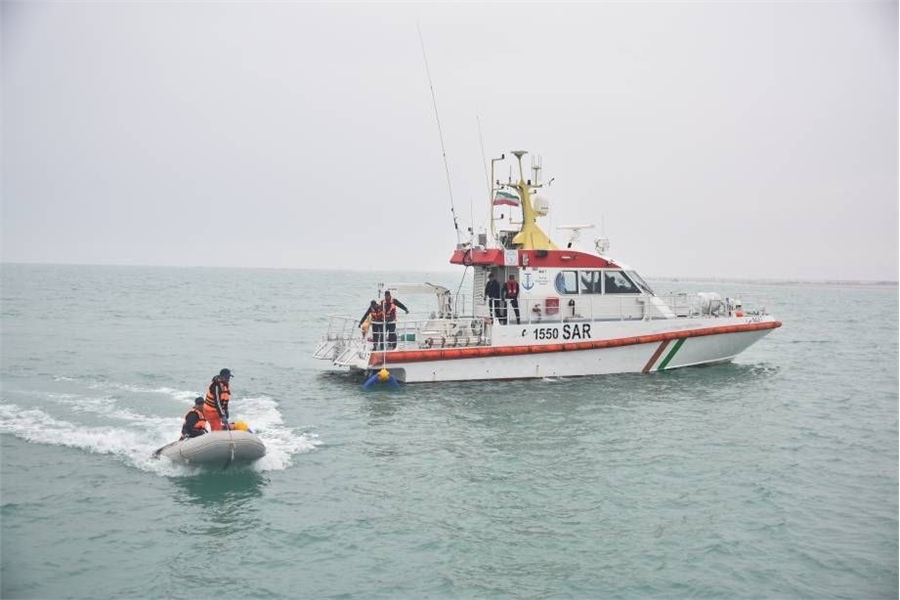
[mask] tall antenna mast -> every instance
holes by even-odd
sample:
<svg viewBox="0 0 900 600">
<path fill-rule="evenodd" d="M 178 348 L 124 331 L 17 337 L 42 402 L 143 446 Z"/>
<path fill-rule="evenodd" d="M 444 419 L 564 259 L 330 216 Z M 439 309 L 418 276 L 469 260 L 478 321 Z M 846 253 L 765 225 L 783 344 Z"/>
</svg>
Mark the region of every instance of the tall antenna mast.
<svg viewBox="0 0 900 600">
<path fill-rule="evenodd" d="M 417 23 L 417 29 L 420 40 L 426 72 L 431 93 L 438 130 L 447 180 L 450 203 L 451 213 L 455 230 L 457 235 L 457 244 L 461 241 L 457 218 L 454 205 L 450 175 L 441 127 L 439 118 L 437 105 L 425 51 L 424 43 L 418 21 Z"/>
<path fill-rule="evenodd" d="M 489 197 L 492 197 L 492 185 L 491 176 L 488 172 L 487 160 L 484 148 L 482 133 L 480 123 L 480 119 L 476 114 L 476 120 L 478 127 L 479 139 L 482 156 L 482 162 L 488 187 Z M 474 211 L 472 217 L 472 223 L 474 229 Z"/>
</svg>

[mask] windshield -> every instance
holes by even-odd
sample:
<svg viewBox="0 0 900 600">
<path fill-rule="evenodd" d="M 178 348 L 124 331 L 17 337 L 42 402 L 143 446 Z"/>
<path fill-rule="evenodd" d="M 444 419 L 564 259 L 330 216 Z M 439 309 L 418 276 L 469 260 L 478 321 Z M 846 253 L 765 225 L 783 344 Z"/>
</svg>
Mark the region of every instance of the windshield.
<svg viewBox="0 0 900 600">
<path fill-rule="evenodd" d="M 651 287 L 640 277 L 636 271 L 628 271 L 626 272 L 629 277 L 640 289 L 649 294 L 655 295 Z"/>
</svg>

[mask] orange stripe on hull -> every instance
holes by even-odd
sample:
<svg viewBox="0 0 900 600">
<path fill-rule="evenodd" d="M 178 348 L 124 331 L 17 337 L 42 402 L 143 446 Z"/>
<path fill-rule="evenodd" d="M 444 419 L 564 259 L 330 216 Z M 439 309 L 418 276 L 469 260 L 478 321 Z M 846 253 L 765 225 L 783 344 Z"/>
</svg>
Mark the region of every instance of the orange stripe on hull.
<svg viewBox="0 0 900 600">
<path fill-rule="evenodd" d="M 391 351 L 386 355 L 380 352 L 374 353 L 369 357 L 369 368 L 375 368 L 385 364 L 392 364 L 491 357 L 587 350 L 662 342 L 667 342 L 657 349 L 656 359 L 670 341 L 686 338 L 774 329 L 783 325 L 779 320 L 770 322 L 727 325 L 692 330 L 662 333 L 613 339 L 537 345 L 470 347 L 465 348 L 408 350 Z M 648 363 L 652 366 L 654 358 Z"/>
</svg>

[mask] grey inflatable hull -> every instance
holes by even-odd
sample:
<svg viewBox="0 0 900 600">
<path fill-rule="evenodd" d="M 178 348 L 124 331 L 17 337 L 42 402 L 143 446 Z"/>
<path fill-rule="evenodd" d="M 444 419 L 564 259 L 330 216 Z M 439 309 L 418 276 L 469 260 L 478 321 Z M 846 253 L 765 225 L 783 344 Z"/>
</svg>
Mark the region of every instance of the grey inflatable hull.
<svg viewBox="0 0 900 600">
<path fill-rule="evenodd" d="M 164 456 L 173 461 L 191 465 L 200 465 L 224 468 L 236 464 L 245 464 L 262 458 L 266 452 L 264 444 L 256 435 L 240 430 L 232 431 L 214 431 L 198 437 L 176 441 L 161 448 L 154 453 L 155 457 Z"/>
</svg>

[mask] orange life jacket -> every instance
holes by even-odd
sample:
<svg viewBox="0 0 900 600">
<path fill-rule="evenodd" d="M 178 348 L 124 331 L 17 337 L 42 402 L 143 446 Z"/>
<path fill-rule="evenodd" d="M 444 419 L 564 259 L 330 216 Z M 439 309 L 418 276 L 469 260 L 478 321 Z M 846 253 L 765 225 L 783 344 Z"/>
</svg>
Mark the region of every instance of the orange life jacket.
<svg viewBox="0 0 900 600">
<path fill-rule="evenodd" d="M 385 321 L 392 322 L 396 320 L 396 307 L 394 304 L 393 300 L 384 300 L 384 311 Z"/>
<path fill-rule="evenodd" d="M 201 431 L 206 431 L 207 421 L 203 411 L 195 407 L 186 414 L 182 430 L 184 430 L 184 428 L 187 423 L 187 416 L 192 412 L 198 415 L 198 419 L 191 430 L 194 433 Z"/>
<path fill-rule="evenodd" d="M 508 299 L 517 298 L 519 294 L 519 287 L 518 283 L 514 280 L 508 280 L 505 284 L 505 294 Z"/>
<path fill-rule="evenodd" d="M 213 378 L 205 397 L 205 404 L 213 408 L 217 408 L 215 390 L 217 385 L 219 388 L 219 400 L 221 404 L 221 408 L 223 412 L 227 412 L 230 399 L 230 387 L 228 383 L 217 376 Z"/>
<path fill-rule="evenodd" d="M 377 305 L 376 307 L 370 309 L 370 319 L 372 323 L 382 323 L 385 319 L 385 314 L 381 305 Z"/>
</svg>

